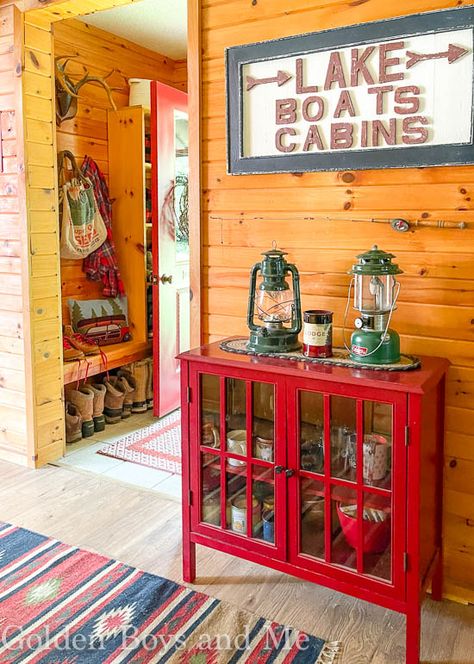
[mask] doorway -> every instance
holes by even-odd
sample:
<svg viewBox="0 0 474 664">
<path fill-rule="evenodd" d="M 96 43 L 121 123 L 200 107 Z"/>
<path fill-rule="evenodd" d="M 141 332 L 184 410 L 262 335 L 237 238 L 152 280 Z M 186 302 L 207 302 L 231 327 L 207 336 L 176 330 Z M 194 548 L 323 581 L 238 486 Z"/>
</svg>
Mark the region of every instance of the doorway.
<svg viewBox="0 0 474 664">
<path fill-rule="evenodd" d="M 153 317 L 154 324 L 158 329 L 158 335 L 153 337 L 153 343 L 156 347 L 157 351 L 164 354 L 166 344 L 158 342 L 159 334 L 165 331 L 169 331 L 170 312 L 173 312 L 176 318 L 176 322 L 173 336 L 176 344 L 176 351 L 185 350 L 188 345 L 192 343 L 199 343 L 199 334 L 196 334 L 196 326 L 191 327 L 190 322 L 192 314 L 191 310 L 187 303 L 191 300 L 190 294 L 193 293 L 193 303 L 194 313 L 193 318 L 196 319 L 196 297 L 199 293 L 199 282 L 196 288 L 196 274 L 199 275 L 199 269 L 195 270 L 199 263 L 196 259 L 199 255 L 199 242 L 194 245 L 189 242 L 189 236 L 196 238 L 200 236 L 196 229 L 196 218 L 192 216 L 192 210 L 190 210 L 188 232 L 188 237 L 187 248 L 182 232 L 178 241 L 174 243 L 174 266 L 169 269 L 162 269 L 164 266 L 164 258 L 170 258 L 170 251 L 165 252 L 165 257 L 160 261 L 158 252 L 152 251 L 152 270 L 150 270 L 151 282 L 148 288 L 162 289 L 166 292 L 173 291 L 175 303 L 173 308 L 167 307 L 167 318 L 159 323 L 160 297 L 151 298 L 153 303 L 151 308 L 156 308 L 158 316 Z M 174 155 L 173 162 L 174 167 L 178 166 L 177 172 L 180 177 L 180 184 L 176 176 L 174 186 L 175 189 L 172 206 L 175 218 L 183 217 L 182 211 L 181 196 L 176 196 L 176 190 L 181 188 L 184 192 L 184 186 L 182 182 L 185 178 L 185 162 L 189 164 L 189 157 L 185 156 L 184 151 L 182 144 Z M 130 346 L 133 351 L 124 353 L 123 358 L 124 363 L 128 364 L 141 361 L 149 354 L 149 338 L 141 340 L 137 336 Z M 95 107 L 86 108 L 87 105 L 82 103 L 79 98 L 79 106 L 82 113 L 73 122 L 74 129 L 85 129 L 93 123 L 97 118 L 97 113 Z M 173 133 L 176 139 L 182 142 L 183 138 L 187 133 L 186 128 L 187 120 L 182 109 L 173 115 Z M 122 360 L 118 346 L 110 349 L 110 353 L 107 353 L 109 362 L 109 371 L 113 371 L 123 365 L 118 363 Z M 81 149 L 81 142 L 72 130 L 65 130 L 64 135 L 69 137 L 63 140 L 72 144 L 74 150 L 82 154 Z M 154 413 L 164 415 L 167 411 L 172 410 L 176 403 L 169 400 L 166 404 L 158 398 Z M 84 154 L 96 146 L 103 151 L 105 139 L 98 139 L 91 142 L 85 146 Z M 146 233 L 155 238 L 155 230 L 157 243 L 159 240 L 159 225 L 154 225 L 153 217 L 147 230 Z M 71 369 L 69 365 L 64 365 L 63 374 L 63 382 L 66 382 L 68 378 L 71 378 Z M 187 188 L 189 192 L 190 207 L 192 207 L 192 194 L 189 189 L 196 189 L 196 183 L 188 184 Z M 171 383 L 170 378 L 170 371 L 161 378 L 161 383 L 166 382 L 167 387 Z M 91 35 L 95 29 L 87 28 L 87 37 L 89 45 L 91 45 Z M 159 382 L 159 364 L 155 363 L 154 373 L 158 377 L 154 379 Z M 66 278 L 63 271 L 60 272 L 62 285 L 68 281 L 66 269 Z M 158 206 L 152 206 L 152 214 L 159 218 Z M 83 66 L 80 57 L 73 63 L 78 68 Z M 174 350 L 163 357 L 169 360 L 170 356 L 174 361 Z M 76 371 L 75 379 L 83 380 L 84 376 L 79 372 Z M 99 88 L 92 88 L 93 92 L 91 94 L 97 98 L 99 92 Z M 147 242 L 145 238 L 142 250 L 146 257 Z M 56 23 L 55 29 L 55 33 L 60 32 L 60 23 Z M 62 299 L 63 309 L 61 317 L 64 317 L 65 304 L 64 297 Z M 90 50 L 92 59 L 96 54 L 91 46 Z M 126 158 L 124 160 L 124 170 L 129 164 Z M 73 292 L 67 294 L 68 299 L 72 299 Z M 137 359 L 136 353 L 141 354 L 143 358 Z M 190 274 L 193 275 L 194 283 L 191 283 L 191 279 Z M 166 278 L 172 277 L 171 284 Z M 98 372 L 94 372 L 94 376 L 101 374 Z M 117 94 L 119 98 L 122 93 L 119 91 Z M 135 77 L 141 73 L 137 70 Z M 113 38 L 118 42 L 116 34 Z M 186 67 L 181 66 L 182 70 L 186 70 Z M 112 182 L 110 181 L 111 190 L 113 187 Z M 95 359 L 88 364 L 94 364 Z M 84 23 L 87 26 L 87 17 Z M 60 140 L 56 137 L 59 146 Z M 80 288 L 84 285 L 81 281 Z M 101 8 L 105 4 L 101 2 Z M 43 18 L 47 15 L 43 12 Z M 155 106 L 159 101 L 155 100 Z M 166 288 L 171 285 L 173 288 Z M 36 11 L 36 16 L 40 13 Z M 99 114 L 103 118 L 104 114 Z M 102 119 L 102 129 L 104 124 Z M 75 290 L 75 285 L 71 290 Z M 146 299 L 146 289 L 145 291 L 145 301 Z M 87 4 L 90 8 L 91 3 Z M 84 115 L 89 112 L 88 116 Z M 66 451 L 64 447 L 62 451 Z M 44 28 L 44 21 L 42 25 Z M 110 179 L 110 172 L 108 176 Z"/>
</svg>

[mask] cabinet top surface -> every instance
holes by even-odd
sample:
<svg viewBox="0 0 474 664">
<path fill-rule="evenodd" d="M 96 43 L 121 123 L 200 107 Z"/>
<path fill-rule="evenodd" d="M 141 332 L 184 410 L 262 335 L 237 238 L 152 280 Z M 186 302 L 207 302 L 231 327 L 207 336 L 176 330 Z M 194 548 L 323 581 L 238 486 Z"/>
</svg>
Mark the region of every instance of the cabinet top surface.
<svg viewBox="0 0 474 664">
<path fill-rule="evenodd" d="M 234 354 L 224 351 L 220 347 L 220 341 L 210 344 L 201 346 L 179 355 L 178 359 L 193 362 L 200 362 L 218 367 L 223 374 L 222 368 L 242 369 L 258 372 L 264 372 L 295 377 L 302 379 L 309 379 L 340 383 L 357 384 L 364 386 L 398 391 L 420 393 L 428 391 L 437 384 L 448 369 L 449 363 L 446 359 L 437 357 L 419 356 L 421 363 L 421 367 L 415 370 L 403 371 L 389 371 L 342 367 L 266 357 Z"/>
</svg>

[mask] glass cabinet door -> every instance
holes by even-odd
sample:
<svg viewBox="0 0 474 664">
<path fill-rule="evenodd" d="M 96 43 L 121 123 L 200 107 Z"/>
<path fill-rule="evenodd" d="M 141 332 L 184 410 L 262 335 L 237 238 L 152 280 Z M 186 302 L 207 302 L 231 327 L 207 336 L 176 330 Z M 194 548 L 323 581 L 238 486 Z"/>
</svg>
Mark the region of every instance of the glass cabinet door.
<svg viewBox="0 0 474 664">
<path fill-rule="evenodd" d="M 283 497 L 279 497 L 275 490 L 275 477 L 284 468 L 276 466 L 278 453 L 276 434 L 276 395 L 277 387 L 274 383 L 199 373 L 200 489 L 199 522 L 216 527 L 227 536 L 237 535 L 256 545 L 276 546 L 275 522 L 280 510 L 285 509 Z"/>
<path fill-rule="evenodd" d="M 394 437 L 394 407 L 392 403 L 299 389 L 292 391 L 296 398 L 289 400 L 296 412 L 296 471 L 294 496 L 298 505 L 299 523 L 295 533 L 298 564 L 302 562 L 301 557 L 314 566 L 320 563 L 329 564 L 386 582 L 393 582 L 393 544 L 392 445 Z"/>
</svg>

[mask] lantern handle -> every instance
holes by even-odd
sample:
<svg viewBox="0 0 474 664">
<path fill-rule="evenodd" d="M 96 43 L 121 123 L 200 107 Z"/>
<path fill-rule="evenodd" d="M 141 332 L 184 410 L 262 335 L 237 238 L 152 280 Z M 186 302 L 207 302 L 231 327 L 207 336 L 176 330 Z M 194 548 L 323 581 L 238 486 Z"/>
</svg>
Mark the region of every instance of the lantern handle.
<svg viewBox="0 0 474 664">
<path fill-rule="evenodd" d="M 354 285 L 355 281 L 354 275 L 350 283 L 346 305 L 345 310 L 343 322 L 343 327 L 342 331 L 343 343 L 346 350 L 347 350 L 350 354 L 351 350 L 346 342 L 346 325 L 349 307 L 350 305 L 352 289 Z"/>
<path fill-rule="evenodd" d="M 300 279 L 298 270 L 294 264 L 288 263 L 286 267 L 286 271 L 291 273 L 293 282 L 293 293 L 294 299 L 292 315 L 292 323 L 290 331 L 296 334 L 300 334 L 302 327 L 301 300 L 300 287 Z"/>
<path fill-rule="evenodd" d="M 258 331 L 259 327 L 254 323 L 255 295 L 256 282 L 258 270 L 261 270 L 261 263 L 256 263 L 252 268 L 250 274 L 250 293 L 248 305 L 247 319 L 247 323 L 250 330 L 254 332 Z"/>
</svg>

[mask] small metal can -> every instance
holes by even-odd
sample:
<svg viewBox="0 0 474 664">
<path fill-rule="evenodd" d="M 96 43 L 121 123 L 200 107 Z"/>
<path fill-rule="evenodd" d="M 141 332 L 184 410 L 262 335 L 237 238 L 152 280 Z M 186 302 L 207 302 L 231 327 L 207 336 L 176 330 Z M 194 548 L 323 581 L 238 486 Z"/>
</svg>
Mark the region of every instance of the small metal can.
<svg viewBox="0 0 474 664">
<path fill-rule="evenodd" d="M 247 530 L 247 502 L 245 496 L 239 496 L 232 501 L 231 506 L 231 529 L 235 532 L 246 534 Z M 252 518 L 253 522 L 252 529 L 254 531 L 260 526 L 261 518 L 261 503 L 254 497 L 252 497 Z"/>
<path fill-rule="evenodd" d="M 333 312 L 325 310 L 308 310 L 304 312 L 303 335 L 303 353 L 308 357 L 332 357 L 332 324 Z"/>
<path fill-rule="evenodd" d="M 265 541 L 273 543 L 274 541 L 274 512 L 271 510 L 265 510 L 262 515 L 263 527 L 263 538 Z"/>
<path fill-rule="evenodd" d="M 266 461 L 273 462 L 273 439 L 267 439 L 257 436 L 255 439 L 255 457 Z"/>
</svg>

